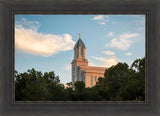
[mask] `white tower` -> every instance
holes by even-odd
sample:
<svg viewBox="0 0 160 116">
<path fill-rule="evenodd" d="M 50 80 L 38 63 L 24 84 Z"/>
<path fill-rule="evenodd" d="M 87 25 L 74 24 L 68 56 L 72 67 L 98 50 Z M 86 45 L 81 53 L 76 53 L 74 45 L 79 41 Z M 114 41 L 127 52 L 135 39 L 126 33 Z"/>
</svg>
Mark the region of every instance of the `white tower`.
<svg viewBox="0 0 160 116">
<path fill-rule="evenodd" d="M 86 59 L 85 52 L 86 48 L 85 45 L 81 39 L 81 35 L 79 33 L 79 38 L 74 47 L 74 60 L 73 58 L 71 65 L 72 63 L 72 83 L 76 82 L 77 81 L 85 81 L 85 76 L 83 76 L 83 72 L 82 71 L 84 70 L 80 70 L 81 67 L 85 67 L 88 66 L 88 60 Z"/>
</svg>

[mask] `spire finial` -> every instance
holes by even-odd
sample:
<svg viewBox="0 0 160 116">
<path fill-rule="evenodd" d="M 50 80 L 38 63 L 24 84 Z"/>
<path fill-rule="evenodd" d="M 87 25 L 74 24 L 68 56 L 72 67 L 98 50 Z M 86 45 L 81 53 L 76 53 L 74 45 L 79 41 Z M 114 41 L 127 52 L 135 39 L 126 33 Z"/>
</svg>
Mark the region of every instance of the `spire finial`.
<svg viewBox="0 0 160 116">
<path fill-rule="evenodd" d="M 81 39 L 81 34 L 79 32 L 79 39 Z"/>
</svg>

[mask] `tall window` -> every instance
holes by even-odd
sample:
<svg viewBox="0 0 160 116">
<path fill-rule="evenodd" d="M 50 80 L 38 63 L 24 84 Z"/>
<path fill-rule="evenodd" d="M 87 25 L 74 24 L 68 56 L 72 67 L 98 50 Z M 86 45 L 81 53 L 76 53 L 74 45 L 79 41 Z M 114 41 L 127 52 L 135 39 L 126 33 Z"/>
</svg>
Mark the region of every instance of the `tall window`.
<svg viewBox="0 0 160 116">
<path fill-rule="evenodd" d="M 75 76 L 73 74 L 73 82 L 75 82 Z"/>
<path fill-rule="evenodd" d="M 97 80 L 97 76 L 95 76 L 95 82 Z"/>
<path fill-rule="evenodd" d="M 93 76 L 91 76 L 91 87 L 93 87 Z"/>
<path fill-rule="evenodd" d="M 75 71 L 75 67 L 73 67 L 73 71 Z"/>
<path fill-rule="evenodd" d="M 83 48 L 81 48 L 81 54 L 83 57 Z"/>
</svg>

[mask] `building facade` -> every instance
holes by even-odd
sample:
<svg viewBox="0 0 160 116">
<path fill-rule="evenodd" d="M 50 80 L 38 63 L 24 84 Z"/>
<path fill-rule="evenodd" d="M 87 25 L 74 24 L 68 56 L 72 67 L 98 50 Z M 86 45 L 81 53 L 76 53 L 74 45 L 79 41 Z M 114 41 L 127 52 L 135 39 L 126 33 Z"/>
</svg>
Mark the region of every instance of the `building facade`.
<svg viewBox="0 0 160 116">
<path fill-rule="evenodd" d="M 73 59 L 71 64 L 72 66 L 72 83 L 76 82 L 77 81 L 81 81 L 85 82 L 86 87 L 93 87 L 96 83 L 97 82 L 99 77 L 104 77 L 105 70 L 108 69 L 104 67 L 100 67 L 88 66 L 88 60 L 86 58 L 86 54 L 85 56 L 86 49 L 85 45 L 81 39 L 80 34 L 79 35 L 79 39 L 76 43 L 74 47 L 74 59 Z"/>
</svg>

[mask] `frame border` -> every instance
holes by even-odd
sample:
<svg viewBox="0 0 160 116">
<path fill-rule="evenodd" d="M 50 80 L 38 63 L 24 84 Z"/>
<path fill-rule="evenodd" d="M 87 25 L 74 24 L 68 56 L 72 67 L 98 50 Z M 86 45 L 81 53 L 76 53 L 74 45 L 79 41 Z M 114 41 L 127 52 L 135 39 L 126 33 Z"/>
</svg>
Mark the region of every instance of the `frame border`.
<svg viewBox="0 0 160 116">
<path fill-rule="evenodd" d="M 12 92 L 12 104 L 35 104 L 33 103 L 40 104 L 64 104 L 62 103 L 71 104 L 84 104 L 82 103 L 89 104 L 148 104 L 148 70 L 147 72 L 148 68 L 147 62 L 148 54 L 147 44 L 148 38 L 148 12 L 131 12 L 120 12 L 122 13 L 110 12 L 108 13 L 104 12 L 106 13 L 101 13 L 101 15 L 133 15 L 145 15 L 145 59 L 146 57 L 145 62 L 145 101 L 15 101 L 15 91 L 14 72 L 14 68 L 15 62 L 14 64 L 15 58 L 15 42 L 12 42 L 13 50 L 12 50 L 14 55 L 12 63 L 13 63 L 12 66 L 13 71 L 12 78 L 12 88 L 11 86 Z M 15 41 L 14 28 L 15 28 L 14 23 L 15 23 L 14 16 L 15 15 L 24 14 L 28 15 L 27 14 L 31 15 L 31 14 L 35 15 L 42 14 L 43 16 L 43 13 L 38 13 L 38 14 L 35 12 L 12 12 L 12 28 L 13 32 L 12 33 L 12 37 L 13 41 Z M 51 12 L 48 14 L 59 15 L 79 15 L 79 13 L 69 13 L 71 12 L 63 13 L 63 12 L 56 14 L 56 12 Z M 88 12 L 87 14 L 83 14 L 82 12 L 82 15 L 94 15 L 99 13 Z"/>
<path fill-rule="evenodd" d="M 149 116 L 151 115 L 156 116 L 160 116 L 160 100 L 159 102 L 160 94 L 160 77 L 159 79 L 160 73 L 158 69 L 160 68 L 159 64 L 160 52 L 159 48 L 160 26 L 159 19 L 160 21 L 160 9 L 159 0 L 140 0 L 142 1 L 134 0 L 123 0 L 125 1 L 117 0 L 112 0 L 108 1 L 104 0 L 91 0 L 93 1 L 85 0 L 53 0 L 55 1 L 49 0 L 44 1 L 42 0 L 27 0 L 29 1 L 21 0 L 0 0 L 0 47 L 0 109 L 0 115 L 6 116 L 12 115 L 29 116 L 27 115 L 44 116 L 55 115 L 62 116 L 66 115 L 73 116 L 71 115 L 84 116 L 90 115 L 97 116 L 104 116 L 109 115 L 114 116 L 119 115 L 128 116 L 126 115 L 137 116 L 142 115 Z M 66 104 L 62 103 L 60 104 L 38 103 L 27 104 L 21 103 L 17 104 L 13 102 L 13 96 L 11 97 L 13 90 L 11 86 L 13 81 L 12 81 L 11 77 L 13 77 L 14 72 L 13 67 L 14 49 L 13 42 L 14 44 L 13 35 L 13 31 L 12 12 L 26 13 L 29 12 L 41 14 L 42 13 L 46 14 L 50 13 L 61 14 L 87 14 L 91 13 L 96 14 L 101 14 L 109 12 L 116 13 L 120 13 L 124 14 L 124 12 L 129 13 L 147 12 L 148 16 L 147 24 L 148 29 L 147 30 L 146 42 L 147 50 L 146 48 L 147 64 L 147 76 L 148 82 L 146 82 L 148 86 L 148 98 L 147 103 L 143 104 L 133 104 L 113 103 L 105 104 L 101 103 L 97 104 L 92 103 L 86 104 L 82 103 L 78 104 L 76 103 Z"/>
</svg>

